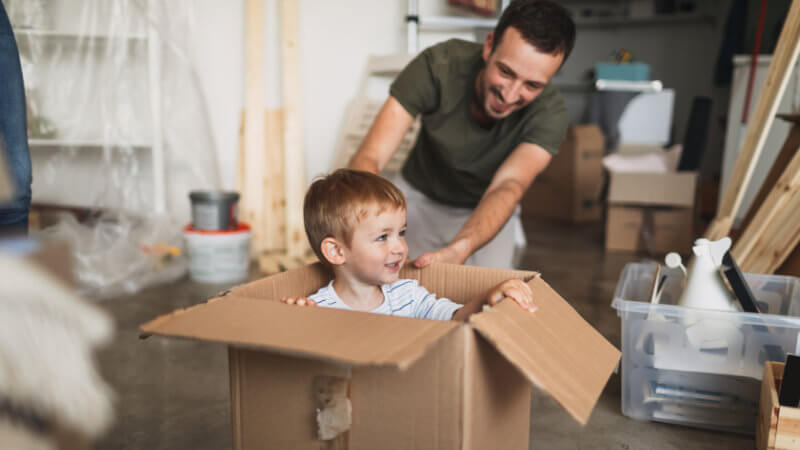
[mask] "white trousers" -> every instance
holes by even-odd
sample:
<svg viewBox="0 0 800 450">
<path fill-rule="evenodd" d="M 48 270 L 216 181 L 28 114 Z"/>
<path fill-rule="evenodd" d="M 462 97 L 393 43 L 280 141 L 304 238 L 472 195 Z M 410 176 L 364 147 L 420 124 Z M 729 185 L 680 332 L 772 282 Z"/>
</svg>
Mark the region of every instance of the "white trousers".
<svg viewBox="0 0 800 450">
<path fill-rule="evenodd" d="M 453 207 L 433 201 L 407 183 L 399 173 L 389 178 L 405 195 L 408 203 L 406 240 L 409 248 L 409 260 L 415 259 L 424 252 L 435 251 L 447 245 L 461 229 L 472 214 L 474 209 Z M 511 217 L 492 240 L 471 255 L 464 263 L 470 265 L 508 269 L 513 268 L 513 258 L 516 239 L 516 230 L 522 230 L 518 210 Z"/>
</svg>

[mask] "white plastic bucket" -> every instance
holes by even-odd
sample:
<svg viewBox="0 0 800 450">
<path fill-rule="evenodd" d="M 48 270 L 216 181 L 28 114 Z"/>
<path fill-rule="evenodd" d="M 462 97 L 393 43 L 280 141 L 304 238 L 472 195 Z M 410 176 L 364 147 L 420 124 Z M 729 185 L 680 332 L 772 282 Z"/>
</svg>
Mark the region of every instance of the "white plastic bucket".
<svg viewBox="0 0 800 450">
<path fill-rule="evenodd" d="M 250 227 L 242 222 L 239 222 L 239 226 L 231 230 L 208 231 L 195 229 L 189 224 L 184 229 L 184 235 L 189 264 L 189 273 L 192 280 L 205 283 L 231 283 L 244 280 L 248 276 L 249 262 L 249 251 L 251 235 Z"/>
</svg>

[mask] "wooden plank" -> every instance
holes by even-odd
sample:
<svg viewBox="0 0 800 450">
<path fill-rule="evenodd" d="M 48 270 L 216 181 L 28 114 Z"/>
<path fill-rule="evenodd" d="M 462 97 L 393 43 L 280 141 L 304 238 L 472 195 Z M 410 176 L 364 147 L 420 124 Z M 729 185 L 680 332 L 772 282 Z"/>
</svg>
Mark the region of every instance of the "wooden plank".
<svg viewBox="0 0 800 450">
<path fill-rule="evenodd" d="M 772 232 L 768 231 L 764 242 L 752 256 L 752 262 L 748 271 L 756 273 L 773 274 L 780 265 L 790 254 L 800 241 L 800 195 L 796 195 L 786 208 L 794 208 L 794 211 L 786 211 L 779 224 L 774 227 L 776 231 Z"/>
<path fill-rule="evenodd" d="M 258 260 L 259 265 L 259 269 L 263 274 L 269 275 L 281 272 L 281 269 L 278 263 L 278 259 L 274 255 L 269 252 L 265 252 L 260 254 Z"/>
<path fill-rule="evenodd" d="M 777 392 L 775 382 L 775 368 L 772 362 L 766 362 L 764 371 L 759 408 L 759 419 L 757 425 L 757 438 L 756 442 L 758 449 L 763 450 L 774 448 L 778 416 L 778 403 Z"/>
<path fill-rule="evenodd" d="M 245 26 L 246 30 L 245 55 L 246 59 L 245 76 L 244 151 L 240 162 L 243 177 L 239 212 L 240 218 L 251 225 L 252 231 L 251 246 L 254 254 L 264 248 L 264 222 L 262 181 L 264 177 L 265 159 L 264 96 L 264 0 L 246 0 Z"/>
<path fill-rule="evenodd" d="M 712 240 L 717 240 L 728 235 L 762 150 L 777 109 L 800 51 L 800 2 L 794 1 L 791 5 L 769 67 L 767 76 L 753 117 L 747 127 L 746 139 L 738 157 L 733 171 L 714 220 L 706 233 L 706 237 Z"/>
<path fill-rule="evenodd" d="M 269 275 L 298 268 L 318 261 L 317 257 L 312 253 L 307 253 L 303 254 L 299 257 L 294 257 L 290 256 L 283 251 L 278 251 L 272 252 L 268 251 L 263 253 L 259 257 L 259 268 L 263 274 Z"/>
<path fill-rule="evenodd" d="M 792 158 L 800 146 L 800 114 L 787 115 L 783 114 L 776 116 L 793 124 L 780 151 L 776 157 L 769 172 L 757 194 L 753 201 L 749 211 L 742 221 L 739 228 L 743 231 L 751 223 L 760 205 L 764 202 L 782 173 L 789 164 Z"/>
<path fill-rule="evenodd" d="M 773 273 L 794 249 L 800 236 L 800 152 L 796 152 L 764 202 L 759 207 L 753 219 L 737 241 L 732 252 L 744 272 Z"/>
<path fill-rule="evenodd" d="M 756 273 L 772 274 L 795 248 L 800 238 L 800 195 L 795 191 L 787 202 L 785 208 L 764 231 L 762 235 L 756 242 L 756 246 L 744 261 L 743 270 Z"/>
<path fill-rule="evenodd" d="M 285 205 L 283 163 L 283 111 L 279 109 L 269 109 L 265 111 L 266 149 L 265 175 L 262 181 L 263 203 L 262 210 L 264 215 L 263 240 L 263 246 L 257 249 L 260 251 L 269 250 L 286 250 L 285 216 Z"/>
<path fill-rule="evenodd" d="M 800 448 L 800 409 L 796 408 L 782 406 L 779 410 L 776 430 L 775 435 L 775 448 L 786 449 L 796 449 Z"/>
<path fill-rule="evenodd" d="M 245 131 L 244 133 L 245 125 L 245 112 L 243 109 L 240 114 L 239 131 L 239 139 L 237 163 L 236 182 L 237 190 L 240 194 L 244 192 L 245 186 L 245 145 L 244 141 Z M 243 220 L 242 213 L 241 199 L 240 201 L 239 210 L 239 218 Z"/>
<path fill-rule="evenodd" d="M 783 263 L 776 271 L 777 274 L 795 276 L 800 277 L 800 246 L 796 246 L 792 252 L 786 259 Z"/>
<path fill-rule="evenodd" d="M 301 103 L 299 80 L 299 60 L 297 14 L 298 2 L 294 0 L 281 0 L 281 45 L 282 91 L 284 114 L 283 131 L 283 144 L 286 208 L 286 249 L 289 256 L 301 256 L 308 248 L 307 240 L 304 232 L 302 208 L 305 189 L 304 149 L 302 136 Z"/>
</svg>

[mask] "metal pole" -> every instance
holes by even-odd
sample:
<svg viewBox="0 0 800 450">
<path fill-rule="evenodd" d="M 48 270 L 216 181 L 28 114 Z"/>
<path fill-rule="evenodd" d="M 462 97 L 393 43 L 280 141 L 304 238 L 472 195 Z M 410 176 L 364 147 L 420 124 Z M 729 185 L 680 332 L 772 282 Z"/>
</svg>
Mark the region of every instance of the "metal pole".
<svg viewBox="0 0 800 450">
<path fill-rule="evenodd" d="M 407 26 L 407 49 L 408 53 L 413 55 L 418 52 L 419 44 L 418 26 L 419 26 L 418 4 L 418 0 L 408 0 L 408 10 L 406 18 Z"/>
</svg>

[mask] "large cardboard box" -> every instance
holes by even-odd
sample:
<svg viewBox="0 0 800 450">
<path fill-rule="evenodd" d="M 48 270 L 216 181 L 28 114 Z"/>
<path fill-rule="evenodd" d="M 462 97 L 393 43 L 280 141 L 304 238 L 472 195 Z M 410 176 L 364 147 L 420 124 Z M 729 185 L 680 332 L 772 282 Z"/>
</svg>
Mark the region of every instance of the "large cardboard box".
<svg viewBox="0 0 800 450">
<path fill-rule="evenodd" d="M 486 294 L 496 284 L 513 276 L 525 280 L 532 287 L 538 310 L 532 314 L 507 301 L 471 317 L 468 323 L 405 318 L 319 307 L 313 308 L 284 305 L 277 300 L 282 296 L 310 295 L 331 279 L 318 263 L 252 282 L 202 304 L 160 317 L 140 327 L 144 333 L 217 342 L 228 344 L 234 449 L 317 449 L 321 448 L 376 449 L 529 449 L 531 382 L 554 398 L 577 421 L 585 424 L 621 354 L 535 273 L 452 265 L 435 265 L 422 269 L 404 268 L 401 277 L 415 279 L 435 294 L 464 303 Z M 352 426 L 329 443 L 317 439 L 317 398 L 326 398 L 319 381 L 340 380 L 352 407 Z"/>
<path fill-rule="evenodd" d="M 521 202 L 523 216 L 545 217 L 578 222 L 596 221 L 602 218 L 602 203 L 600 198 L 604 181 L 604 170 L 602 164 L 605 142 L 602 132 L 596 125 L 571 126 L 558 154 L 554 156 L 550 164 L 534 181 Z"/>
<path fill-rule="evenodd" d="M 693 240 L 693 225 L 695 192 L 697 172 L 646 173 L 616 172 L 611 174 L 608 201 L 608 210 L 606 226 L 606 249 L 622 251 L 646 251 L 652 254 L 660 254 L 672 251 L 685 253 L 690 250 Z"/>
</svg>

